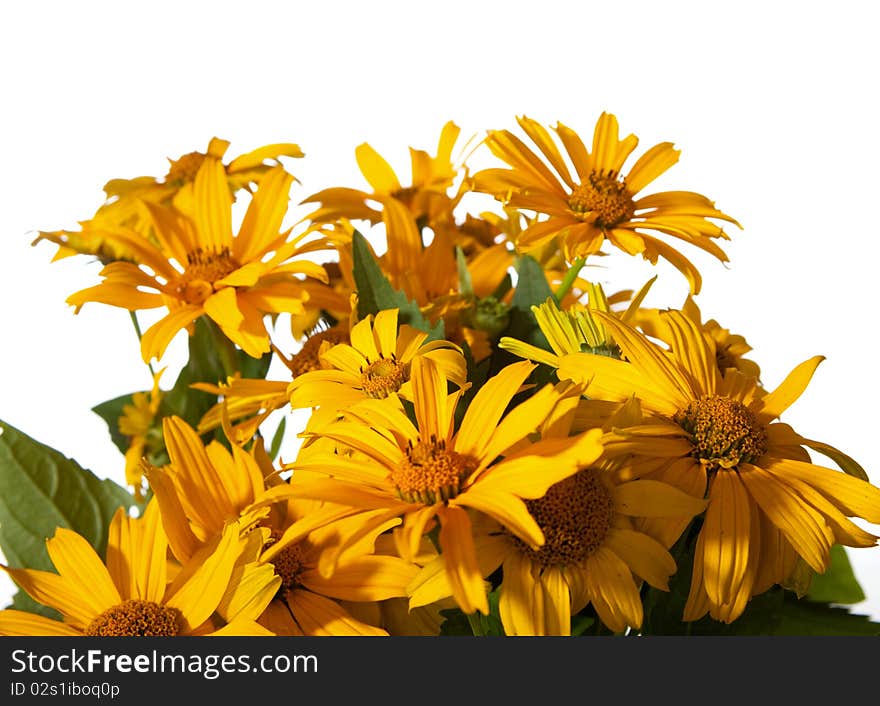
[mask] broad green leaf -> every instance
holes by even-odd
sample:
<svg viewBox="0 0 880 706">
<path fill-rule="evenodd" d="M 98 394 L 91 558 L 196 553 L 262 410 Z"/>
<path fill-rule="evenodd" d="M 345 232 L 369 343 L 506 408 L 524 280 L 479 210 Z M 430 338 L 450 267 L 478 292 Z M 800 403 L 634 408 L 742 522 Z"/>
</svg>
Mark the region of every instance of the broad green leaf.
<svg viewBox="0 0 880 706">
<path fill-rule="evenodd" d="M 0 546 L 10 567 L 54 570 L 44 544 L 59 526 L 74 530 L 86 538 L 101 556 L 105 553 L 109 522 L 119 507 L 129 508 L 135 503 L 130 493 L 109 479 L 101 479 L 58 451 L 37 441 L 5 422 L 0 421 Z M 27 609 L 27 602 L 17 597 L 15 605 Z"/>
<path fill-rule="evenodd" d="M 853 572 L 846 550 L 840 545 L 834 545 L 831 550 L 831 561 L 828 569 L 822 574 L 814 574 L 805 598 L 814 602 L 841 604 L 846 605 L 862 602 L 866 597 Z"/>
<path fill-rule="evenodd" d="M 363 318 L 370 314 L 374 315 L 382 310 L 399 308 L 399 322 L 408 324 L 429 334 L 428 340 L 444 339 L 444 325 L 442 320 L 433 326 L 424 316 L 416 302 L 408 299 L 404 292 L 394 289 L 382 271 L 373 255 L 365 238 L 355 230 L 352 241 L 353 271 L 358 297 L 358 317 Z"/>
</svg>

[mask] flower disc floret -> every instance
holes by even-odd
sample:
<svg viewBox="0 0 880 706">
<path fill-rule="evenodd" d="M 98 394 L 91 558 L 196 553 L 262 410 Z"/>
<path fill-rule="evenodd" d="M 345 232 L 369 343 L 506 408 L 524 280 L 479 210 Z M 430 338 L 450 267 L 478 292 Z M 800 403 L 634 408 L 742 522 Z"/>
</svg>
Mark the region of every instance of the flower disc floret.
<svg viewBox="0 0 880 706">
<path fill-rule="evenodd" d="M 553 566 L 568 566 L 580 564 L 602 545 L 611 526 L 614 510 L 613 498 L 610 491 L 601 480 L 596 469 L 586 468 L 550 487 L 543 497 L 525 501 L 529 511 L 543 532 L 545 543 L 535 551 L 518 538 L 511 536 L 520 551 L 545 568 Z"/>
<path fill-rule="evenodd" d="M 426 442 L 421 440 L 414 444 L 409 444 L 404 457 L 397 467 L 390 472 L 390 479 L 396 488 L 398 494 L 403 500 L 428 504 L 449 500 L 458 494 L 462 483 L 478 465 L 475 459 L 446 448 L 446 441 L 433 438 Z"/>
<path fill-rule="evenodd" d="M 110 608 L 94 618 L 84 631 L 84 635 L 105 637 L 124 636 L 177 636 L 181 628 L 181 614 L 176 608 L 159 604 L 149 600 L 131 599 Z"/>
<path fill-rule="evenodd" d="M 766 453 L 768 446 L 767 430 L 751 410 L 740 402 L 723 396 L 707 395 L 689 404 L 686 409 L 677 413 L 673 419 L 690 435 L 694 445 L 693 456 L 706 466 L 708 470 L 731 469 L 742 463 L 753 463 Z"/>
</svg>

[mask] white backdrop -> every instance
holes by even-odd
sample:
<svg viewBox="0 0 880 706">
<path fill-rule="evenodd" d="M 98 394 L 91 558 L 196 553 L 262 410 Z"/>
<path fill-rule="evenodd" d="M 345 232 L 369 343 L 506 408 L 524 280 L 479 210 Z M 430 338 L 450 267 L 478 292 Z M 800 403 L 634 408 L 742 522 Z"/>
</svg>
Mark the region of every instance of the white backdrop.
<svg viewBox="0 0 880 706">
<path fill-rule="evenodd" d="M 467 135 L 494 127 L 516 129 L 515 116 L 523 113 L 547 124 L 562 121 L 589 139 L 598 113 L 607 109 L 642 140 L 637 155 L 659 141 L 671 140 L 683 151 L 680 163 L 649 188 L 697 190 L 744 224 L 728 246 L 729 266 L 695 255 L 705 281 L 698 302 L 706 316 L 747 337 L 768 386 L 776 386 L 794 365 L 818 353 L 827 356 L 806 393 L 784 418 L 803 434 L 836 445 L 863 463 L 875 485 L 880 483 L 880 453 L 876 441 L 875 273 L 880 232 L 872 217 L 877 201 L 880 111 L 876 102 L 876 68 L 880 66 L 871 3 L 846 0 L 833 3 L 575 2 L 321 2 L 60 2 L 34 1 L 6 6 L 0 32 L 0 158 L 0 332 L 0 418 L 102 475 L 122 482 L 122 461 L 91 405 L 150 385 L 126 311 L 94 304 L 75 316 L 64 301 L 70 293 L 97 282 L 99 267 L 80 258 L 50 264 L 53 245 L 29 246 L 37 230 L 72 228 L 96 209 L 108 178 L 165 174 L 168 158 L 205 147 L 212 135 L 231 140 L 230 157 L 271 142 L 298 142 L 307 156 L 289 164 L 302 183 L 293 192 L 294 201 L 327 186 L 366 187 L 354 161 L 354 147 L 367 140 L 407 178 L 409 144 L 433 152 L 442 123 L 453 118 Z M 880 621 L 880 548 L 850 551 L 850 558 L 869 599 L 852 609 Z M 686 294 L 682 277 L 663 265 L 648 304 L 678 307 Z M 652 273 L 638 261 L 621 257 L 599 278 L 613 285 L 636 288 Z M 177 338 L 166 362 L 180 366 L 185 343 Z M 11 583 L 0 575 L 0 606 L 12 593 Z"/>
</svg>

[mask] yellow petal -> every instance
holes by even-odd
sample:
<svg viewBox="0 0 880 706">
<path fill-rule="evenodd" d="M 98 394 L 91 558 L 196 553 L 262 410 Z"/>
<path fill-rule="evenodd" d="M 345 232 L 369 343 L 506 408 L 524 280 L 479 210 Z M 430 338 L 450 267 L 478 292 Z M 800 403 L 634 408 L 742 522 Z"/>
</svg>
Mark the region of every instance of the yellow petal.
<svg viewBox="0 0 880 706">
<path fill-rule="evenodd" d="M 775 390 L 763 397 L 760 412 L 761 417 L 768 420 L 777 418 L 792 404 L 797 400 L 806 388 L 819 364 L 824 360 L 825 356 L 814 356 L 796 367 Z"/>
<path fill-rule="evenodd" d="M 364 556 L 339 563 L 330 578 L 324 578 L 316 571 L 307 571 L 300 575 L 300 581 L 303 586 L 316 593 L 337 599 L 355 601 L 379 601 L 394 597 L 403 597 L 407 595 L 406 588 L 419 571 L 419 567 L 396 557 L 377 556 Z"/>
<path fill-rule="evenodd" d="M 167 347 L 176 334 L 193 322 L 204 312 L 202 307 L 194 305 L 186 305 L 171 311 L 145 331 L 141 341 L 141 351 L 143 360 L 148 363 L 154 359 L 161 359 Z"/>
<path fill-rule="evenodd" d="M 377 194 L 390 194 L 400 189 L 401 185 L 394 171 L 387 161 L 366 142 L 355 148 L 356 161 L 362 173 Z"/>
<path fill-rule="evenodd" d="M 608 533 L 603 543 L 629 566 L 634 573 L 656 588 L 663 590 L 668 590 L 668 579 L 676 571 L 676 565 L 674 560 L 667 550 L 656 540 L 643 533 L 625 529 L 613 528 Z"/>
<path fill-rule="evenodd" d="M 77 636 L 83 633 L 68 624 L 39 615 L 13 609 L 0 610 L 0 636 Z"/>
<path fill-rule="evenodd" d="M 664 482 L 644 479 L 623 483 L 614 488 L 613 493 L 615 510 L 623 514 L 641 517 L 671 517 L 680 515 L 690 517 L 698 514 L 706 508 L 707 501 L 688 494 Z"/>
<path fill-rule="evenodd" d="M 537 366 L 527 361 L 522 361 L 508 365 L 487 381 L 476 394 L 468 407 L 455 440 L 455 451 L 481 460 L 485 450 L 497 425 L 510 401 L 531 373 Z"/>
<path fill-rule="evenodd" d="M 540 587 L 533 575 L 532 563 L 517 551 L 509 553 L 503 564 L 503 578 L 499 600 L 499 611 L 506 636 L 539 636 L 544 634 L 543 605 L 538 606 L 538 596 L 542 597 Z"/>
<path fill-rule="evenodd" d="M 739 591 L 749 563 L 750 527 L 749 497 L 736 471 L 718 471 L 710 485 L 708 505 L 702 529 L 704 586 L 711 603 L 718 606 L 729 603 Z"/>
<path fill-rule="evenodd" d="M 439 511 L 440 523 L 439 542 L 446 566 L 449 582 L 458 605 L 467 615 L 478 611 L 487 615 L 489 611 L 485 585 L 482 578 L 476 557 L 470 519 L 463 508 L 449 506 Z"/>
<path fill-rule="evenodd" d="M 337 603 L 332 600 L 306 590 L 296 590 L 288 600 L 293 616 L 305 635 L 312 636 L 387 636 L 387 632 L 383 629 L 374 627 L 355 619 Z"/>
<path fill-rule="evenodd" d="M 79 534 L 66 528 L 58 527 L 53 537 L 47 541 L 46 547 L 54 566 L 65 581 L 80 588 L 84 596 L 88 595 L 95 612 L 99 613 L 122 602 L 119 592 L 104 564 L 89 542 Z"/>
</svg>

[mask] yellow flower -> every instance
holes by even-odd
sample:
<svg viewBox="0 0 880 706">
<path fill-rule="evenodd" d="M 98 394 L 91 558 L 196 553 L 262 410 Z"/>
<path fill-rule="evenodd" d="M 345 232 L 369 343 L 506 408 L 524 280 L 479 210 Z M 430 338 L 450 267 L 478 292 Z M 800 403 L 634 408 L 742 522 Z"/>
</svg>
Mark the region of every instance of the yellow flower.
<svg viewBox="0 0 880 706">
<path fill-rule="evenodd" d="M 446 194 L 458 174 L 458 168 L 452 163 L 452 152 L 461 130 L 450 120 L 443 127 L 439 138 L 436 156 L 432 157 L 426 151 L 410 148 L 411 162 L 411 186 L 404 186 L 390 164 L 367 143 L 360 144 L 355 151 L 358 166 L 373 191 L 368 192 L 350 188 L 329 188 L 309 196 L 302 203 L 321 203 L 320 207 L 307 217 L 314 223 L 332 222 L 342 219 L 364 219 L 376 224 L 385 216 L 367 203 L 379 203 L 384 209 L 396 203 L 410 213 L 414 219 L 426 224 L 436 221 L 439 215 L 447 216 L 452 210 L 453 202 Z"/>
<path fill-rule="evenodd" d="M 688 296 L 680 311 L 702 328 L 704 334 L 714 341 L 717 366 L 723 372 L 727 367 L 735 368 L 745 375 L 760 379 L 760 369 L 757 363 L 744 357 L 752 349 L 743 336 L 731 333 L 729 329 L 724 328 L 714 319 L 703 321 L 701 312 L 693 297 Z M 669 345 L 674 344 L 669 330 L 665 326 L 659 309 L 638 308 L 632 322 L 649 336 L 659 339 Z"/>
<path fill-rule="evenodd" d="M 122 415 L 118 421 L 119 432 L 129 438 L 129 447 L 125 453 L 125 474 L 127 484 L 133 487 L 135 497 L 141 500 L 144 496 L 143 477 L 141 459 L 149 453 L 153 454 L 160 451 L 164 448 L 161 431 L 158 427 L 159 412 L 164 392 L 159 389 L 159 381 L 164 369 L 153 376 L 153 387 L 149 393 L 141 392 L 132 394 L 132 402 L 123 406 Z"/>
<path fill-rule="evenodd" d="M 245 543 L 240 541 L 238 523 L 225 526 L 218 539 L 193 556 L 170 582 L 166 557 L 168 545 L 156 502 L 151 501 L 142 519 L 129 518 L 121 507 L 112 518 L 109 532 L 106 563 L 102 561 L 88 542 L 74 531 L 59 527 L 47 544 L 49 555 L 58 573 L 2 567 L 20 587 L 35 600 L 60 612 L 64 621 L 57 621 L 38 615 L 12 609 L 0 611 L 0 635 L 172 636 L 209 634 L 224 635 L 268 635 L 272 633 L 255 622 L 277 586 L 277 578 L 263 574 L 240 586 L 235 583 L 237 567 L 247 560 Z M 217 625 L 214 616 L 233 589 L 241 596 L 233 609 L 225 611 L 226 625 Z"/>
<path fill-rule="evenodd" d="M 799 556 L 819 574 L 828 568 L 830 547 L 836 543 L 852 547 L 873 547 L 877 538 L 847 519 L 854 516 L 875 523 L 880 522 L 880 490 L 867 482 L 866 474 L 852 459 L 830 446 L 804 438 L 777 419 L 800 396 L 823 357 L 818 356 L 799 364 L 773 392 L 760 390 L 755 379 L 730 368 L 719 370 L 714 343 L 691 318 L 675 310 L 659 314 L 675 342 L 669 351 L 613 316 L 596 313 L 611 331 L 627 362 L 581 352 L 562 356 L 558 370 L 559 378 L 587 384 L 586 396 L 601 401 L 624 402 L 635 395 L 650 418 L 641 424 L 614 430 L 603 438 L 607 456 L 624 460 L 629 477 L 646 476 L 669 483 L 696 497 L 709 499 L 696 542 L 691 590 L 683 617 L 692 621 L 706 615 L 730 623 L 742 613 L 750 598 L 789 578 Z M 687 522 L 649 519 L 641 527 L 668 547 L 682 533 Z M 812 463 L 806 447 L 822 452 L 848 472 L 843 473 Z"/>
<path fill-rule="evenodd" d="M 701 279 L 696 267 L 671 245 L 651 235 L 651 231 L 676 238 L 707 252 L 724 262 L 728 258 L 712 239 L 728 238 L 723 229 L 711 221 L 719 220 L 738 225 L 735 220 L 715 208 L 714 203 L 702 195 L 687 191 L 661 192 L 636 198 L 645 187 L 678 161 L 679 153 L 669 141 L 657 144 L 640 157 L 627 173 L 623 173 L 624 164 L 638 144 L 638 138 L 632 134 L 620 141 L 616 116 L 603 112 L 596 123 L 591 152 L 574 131 L 559 122 L 555 129 L 575 170 L 572 176 L 562 153 L 545 127 L 526 116 L 518 118 L 518 123 L 543 155 L 544 160 L 509 130 L 490 131 L 486 143 L 494 154 L 509 165 L 512 169 L 486 169 L 474 175 L 474 190 L 492 193 L 508 205 L 546 215 L 547 219 L 532 223 L 516 240 L 520 251 L 532 251 L 557 238 L 568 261 L 582 263 L 587 256 L 599 253 L 605 241 L 629 255 L 640 254 L 653 264 L 662 256 L 686 276 L 694 295 L 700 291 Z"/>
<path fill-rule="evenodd" d="M 546 541 L 538 548 L 531 547 L 489 517 L 478 517 L 474 522 L 474 533 L 482 574 L 487 577 L 501 568 L 499 611 L 506 635 L 571 635 L 571 617 L 592 604 L 602 622 L 614 632 L 640 628 L 644 614 L 640 593 L 641 580 L 661 590 L 668 590 L 668 579 L 677 567 L 664 545 L 636 528 L 635 518 L 645 516 L 690 518 L 704 510 L 706 503 L 662 482 L 651 480 L 622 480 L 615 464 L 599 458 L 549 487 L 543 496 L 525 501 L 528 511 L 538 524 Z M 437 559 L 426 565 L 410 586 L 411 609 L 439 599 L 451 593 L 443 561 Z M 581 399 L 574 393 L 561 402 L 541 428 L 543 438 L 563 441 L 569 437 Z M 631 413 L 627 405 L 613 417 L 612 425 L 623 424 Z"/>
<path fill-rule="evenodd" d="M 557 368 L 563 355 L 585 351 L 598 354 L 619 357 L 619 351 L 611 333 L 594 312 L 612 313 L 610 302 L 600 284 L 585 282 L 583 287 L 589 296 L 588 305 L 575 304 L 564 310 L 559 307 L 553 298 L 548 298 L 543 304 L 530 307 L 537 323 L 552 352 L 510 337 L 502 337 L 498 346 L 521 357 Z M 656 278 L 651 278 L 631 300 L 626 310 L 619 314 L 621 320 L 628 321 L 634 318 L 642 301 Z"/>
<path fill-rule="evenodd" d="M 474 395 L 456 432 L 455 411 L 462 389 L 448 394 L 447 381 L 431 358 L 423 356 L 413 360 L 411 377 L 415 424 L 407 416 L 399 399 L 367 400 L 343 412 L 344 419 L 321 428 L 316 435 L 346 445 L 361 456 L 355 460 L 328 453 L 309 454 L 307 461 L 294 461 L 291 487 L 294 495 L 363 507 L 365 512 L 385 510 L 374 519 L 403 517 L 404 541 L 416 552 L 424 533 L 439 523 L 438 541 L 455 599 L 465 613 L 488 612 L 486 590 L 477 561 L 468 509 L 490 515 L 530 546 L 539 547 L 544 539 L 541 530 L 527 510 L 524 500 L 541 497 L 549 486 L 596 459 L 601 452 L 597 429 L 560 442 L 554 439 L 531 443 L 529 437 L 562 397 L 563 391 L 548 385 L 504 414 L 535 366 L 527 362 L 509 365 L 487 381 Z"/>
<path fill-rule="evenodd" d="M 288 206 L 288 192 L 293 178 L 279 166 L 268 171 L 250 203 L 236 237 L 232 231 L 232 201 L 222 164 L 216 159 L 206 159 L 196 175 L 193 186 L 194 210 L 192 221 L 165 207 L 147 204 L 155 227 L 156 245 L 135 235 L 129 238 L 129 244 L 137 248 L 136 262 L 113 262 L 102 269 L 102 283 L 71 295 L 67 301 L 79 311 L 85 302 L 95 301 L 133 310 L 167 307 L 170 312 L 145 331 L 140 345 L 144 362 L 161 357 L 174 335 L 206 313 L 228 338 L 256 359 L 271 349 L 263 316 L 285 312 L 303 313 L 306 294 L 302 288 L 301 274 L 320 279 L 327 277 L 324 269 L 310 260 L 292 259 L 317 247 L 314 243 L 301 243 L 302 236 L 290 238 L 290 231 L 279 232 Z"/>
<path fill-rule="evenodd" d="M 437 364 L 443 377 L 462 387 L 466 379 L 466 362 L 458 347 L 447 341 L 426 341 L 428 334 L 406 324 L 398 325 L 399 309 L 389 309 L 367 316 L 352 327 L 349 334 L 351 344 L 340 343 L 320 352 L 320 358 L 325 364 L 325 369 L 306 372 L 294 378 L 289 387 L 290 402 L 293 408 L 320 407 L 333 412 L 344 409 L 364 399 L 383 399 L 392 395 L 412 398 L 411 367 L 414 360 L 421 357 L 430 358 Z"/>
<path fill-rule="evenodd" d="M 126 247 L 125 240 L 117 238 L 115 231 L 122 228 L 149 238 L 151 222 L 145 202 L 185 209 L 192 201 L 192 187 L 195 177 L 205 160 L 222 161 L 230 142 L 213 137 L 204 153 L 196 151 L 169 160 L 169 170 L 164 177 L 139 177 L 132 179 L 115 179 L 108 181 L 104 188 L 107 199 L 90 220 L 80 222 L 81 231 L 61 231 L 41 232 L 33 244 L 45 239 L 59 246 L 53 260 L 77 254 L 94 254 L 105 264 L 111 261 L 136 257 L 136 252 Z M 264 146 L 235 158 L 223 166 L 229 190 L 233 194 L 243 188 L 250 190 L 252 184 L 257 184 L 272 167 L 280 164 L 279 157 L 303 157 L 300 147 L 290 142 Z"/>
<path fill-rule="evenodd" d="M 249 453 L 233 443 L 231 455 L 218 441 L 204 446 L 194 430 L 177 417 L 165 419 L 165 432 L 171 463 L 161 468 L 152 468 L 147 471 L 171 539 L 172 553 L 184 563 L 230 522 L 240 522 L 248 529 L 247 540 L 253 543 L 255 557 L 242 569 L 251 581 L 261 581 L 268 575 L 278 579 L 257 620 L 275 634 L 341 635 L 346 634 L 387 634 L 352 618 L 340 605 L 338 600 L 368 601 L 405 596 L 405 588 L 417 569 L 400 558 L 371 556 L 373 536 L 399 523 L 387 519 L 341 553 L 335 551 L 340 537 L 355 536 L 373 515 L 360 513 L 358 508 L 291 499 L 289 486 L 260 465 L 256 448 Z M 332 576 L 319 574 L 317 566 L 325 564 L 324 555 L 332 552 L 337 565 Z M 224 605 L 236 605 L 248 597 L 234 593 Z"/>
</svg>

